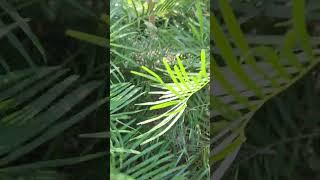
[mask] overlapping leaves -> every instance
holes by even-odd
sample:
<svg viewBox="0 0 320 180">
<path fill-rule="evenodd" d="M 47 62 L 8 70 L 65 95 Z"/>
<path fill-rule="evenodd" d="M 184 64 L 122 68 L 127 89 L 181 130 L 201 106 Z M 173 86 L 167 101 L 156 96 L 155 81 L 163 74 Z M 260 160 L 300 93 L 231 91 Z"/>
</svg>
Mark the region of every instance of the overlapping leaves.
<svg viewBox="0 0 320 180">
<path fill-rule="evenodd" d="M 112 83 L 110 91 L 110 147 L 111 161 L 110 159 L 111 173 L 111 178 L 135 179 L 142 180 L 146 180 L 152 178 L 170 178 L 174 176 L 176 172 L 180 170 L 182 171 L 185 166 L 177 166 L 174 157 L 166 148 L 168 143 L 163 141 L 141 148 L 140 145 L 146 138 L 135 141 L 130 140 L 139 132 L 140 128 L 135 127 L 136 120 L 133 115 L 140 111 L 129 111 L 125 109 L 129 106 L 128 105 L 144 94 L 139 92 L 141 88 L 139 88 L 127 82 L 120 78 L 122 75 L 115 65 L 111 72 L 113 74 L 112 79 L 117 79 Z"/>
<path fill-rule="evenodd" d="M 153 110 L 167 109 L 164 113 L 138 123 L 139 124 L 145 124 L 153 122 L 160 121 L 160 122 L 148 131 L 141 135 L 135 138 L 139 138 L 143 137 L 148 136 L 150 137 L 141 144 L 147 143 L 156 139 L 168 131 L 179 119 L 183 114 L 187 107 L 187 103 L 191 96 L 195 93 L 199 91 L 209 83 L 210 79 L 207 72 L 206 67 L 206 61 L 205 52 L 203 49 L 200 56 L 201 58 L 201 68 L 199 73 L 187 73 L 185 68 L 182 63 L 182 60 L 177 56 L 178 65 L 174 65 L 173 70 L 170 66 L 168 62 L 164 57 L 163 61 L 164 65 L 168 74 L 172 81 L 173 82 L 167 83 L 156 73 L 150 69 L 142 65 L 142 69 L 146 71 L 148 74 L 138 72 L 134 71 L 132 73 L 146 78 L 157 83 L 152 85 L 160 90 L 156 91 L 152 91 L 148 94 L 158 95 L 160 96 L 157 101 L 142 103 L 138 105 L 147 106 L 152 106 L 148 109 Z"/>
<path fill-rule="evenodd" d="M 70 128 L 83 120 L 107 101 L 106 97 L 99 100 L 92 99 L 83 104 L 83 101 L 89 96 L 95 94 L 103 82 L 98 80 L 87 81 L 83 79 L 78 75 L 72 74 L 69 69 L 59 66 L 51 67 L 45 66 L 39 67 L 36 60 L 32 59 L 24 43 L 25 39 L 19 39 L 13 30 L 17 28 L 21 29 L 46 61 L 46 54 L 36 35 L 32 32 L 31 28 L 27 23 L 30 19 L 22 18 L 13 6 L 7 0 L 0 0 L 0 7 L 2 11 L 1 17 L 10 17 L 13 22 L 7 26 L 7 18 L 3 23 L 0 19 L 0 30 L 1 38 L 7 38 L 9 44 L 17 50 L 27 62 L 30 67 L 21 66 L 23 70 L 16 70 L 17 66 L 6 59 L 7 57 L 0 57 L 0 64 L 5 71 L 1 72 L 0 79 L 0 175 L 0 179 L 66 179 L 65 175 L 53 168 L 71 165 L 103 157 L 107 153 L 103 152 L 83 155 L 78 157 L 64 157 L 60 159 L 52 159 L 51 155 L 49 151 L 40 151 L 49 153 L 46 155 L 40 155 L 41 159 L 35 159 L 33 157 L 26 162 L 27 156 L 34 150 L 56 138 Z"/>
<path fill-rule="evenodd" d="M 37 73 L 30 69 L 9 73 L 0 77 L 1 82 L 0 113 L 0 127 L 1 131 L 0 142 L 0 174 L 5 174 L 14 172 L 23 174 L 29 170 L 40 170 L 43 168 L 55 167 L 62 166 L 66 164 L 74 164 L 103 156 L 106 153 L 99 153 L 86 156 L 56 160 L 42 161 L 16 166 L 10 166 L 11 163 L 19 159 L 41 145 L 57 136 L 64 131 L 82 120 L 107 101 L 104 99 L 94 102 L 82 108 L 78 113 L 71 113 L 73 108 L 84 100 L 84 99 L 95 91 L 101 86 L 101 82 L 97 81 L 88 82 L 79 87 L 76 86 L 79 76 L 75 75 L 68 75 L 68 70 L 60 67 L 45 67 L 37 69 Z M 63 122 L 60 118 L 66 118 Z M 69 116 L 65 115 L 69 112 Z"/>
<path fill-rule="evenodd" d="M 245 141 L 244 130 L 249 121 L 258 109 L 267 101 L 286 89 L 298 80 L 313 68 L 318 62 L 317 55 L 313 52 L 309 36 L 307 32 L 304 13 L 305 5 L 305 1 L 293 0 L 293 15 L 292 22 L 293 28 L 286 34 L 281 49 L 264 46 L 249 47 L 248 43 L 243 34 L 230 6 L 226 1 L 220 0 L 219 3 L 222 16 L 229 34 L 227 35 L 218 21 L 217 16 L 213 13 L 211 16 L 211 22 L 212 38 L 214 42 L 214 52 L 216 53 L 211 63 L 214 77 L 213 89 L 211 101 L 212 107 L 211 116 L 214 120 L 211 124 L 212 128 L 212 136 L 211 141 L 213 149 L 211 153 L 211 162 L 213 166 L 213 179 L 220 179 L 232 162 L 240 148 L 241 144 Z M 217 57 L 224 60 L 221 66 L 217 61 Z M 296 49 L 302 50 L 300 53 L 294 53 Z M 231 43 L 237 48 L 237 55 Z M 231 37 L 232 40 L 227 39 Z"/>
</svg>

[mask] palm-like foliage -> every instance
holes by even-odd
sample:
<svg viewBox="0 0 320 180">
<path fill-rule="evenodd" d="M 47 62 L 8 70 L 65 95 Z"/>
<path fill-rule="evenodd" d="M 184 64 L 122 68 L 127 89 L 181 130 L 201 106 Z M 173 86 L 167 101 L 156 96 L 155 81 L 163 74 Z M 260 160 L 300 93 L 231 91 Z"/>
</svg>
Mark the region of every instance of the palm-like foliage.
<svg viewBox="0 0 320 180">
<path fill-rule="evenodd" d="M 229 32 L 229 36 L 223 31 L 222 27 L 218 22 L 217 16 L 213 13 L 211 17 L 212 38 L 214 42 L 215 54 L 211 63 L 214 78 L 213 85 L 213 94 L 211 99 L 212 107 L 212 136 L 211 141 L 213 148 L 211 155 L 211 162 L 213 166 L 213 179 L 220 179 L 235 157 L 241 145 L 245 140 L 244 132 L 247 124 L 257 110 L 259 110 L 264 103 L 286 89 L 298 80 L 313 68 L 318 62 L 317 55 L 313 52 L 304 17 L 305 1 L 293 0 L 293 15 L 292 22 L 293 28 L 286 34 L 281 50 L 271 47 L 261 46 L 250 48 L 242 33 L 235 17 L 229 5 L 226 1 L 220 0 L 219 3 L 222 16 L 226 27 Z M 230 35 L 232 41 L 237 48 L 237 56 L 228 39 Z M 298 54 L 294 53 L 297 43 L 302 51 Z M 223 63 L 218 62 L 217 56 L 219 60 L 223 59 Z M 258 57 L 263 59 L 258 61 Z"/>
<path fill-rule="evenodd" d="M 22 173 L 30 169 L 35 169 L 35 170 L 52 166 L 53 162 L 38 162 L 34 164 L 22 165 L 18 167 L 8 167 L 13 161 L 17 160 L 41 145 L 55 137 L 81 120 L 101 105 L 106 102 L 106 99 L 94 103 L 84 108 L 78 113 L 68 117 L 64 122 L 59 120 L 72 111 L 73 107 L 80 103 L 86 97 L 97 89 L 102 83 L 98 81 L 87 82 L 84 86 L 78 87 L 76 85 L 80 76 L 68 74 L 68 70 L 60 67 L 45 67 L 40 69 L 36 69 L 37 73 L 29 69 L 16 72 L 11 72 L 6 75 L 2 75 L 1 80 L 1 118 L 0 127 L 1 131 L 0 146 L 0 164 L 2 167 L 0 171 L 4 173 L 13 171 Z M 61 161 L 58 166 L 78 161 L 65 159 Z M 104 154 L 97 155 L 91 158 L 96 158 Z M 79 159 L 87 159 L 84 156 Z M 67 89 L 70 91 L 68 94 Z"/>
<path fill-rule="evenodd" d="M 206 60 L 205 53 L 204 49 L 201 53 L 201 68 L 199 72 L 195 74 L 187 73 L 185 68 L 182 63 L 181 59 L 177 55 L 178 67 L 176 64 L 173 69 L 172 69 L 165 58 L 163 60 L 166 70 L 172 82 L 168 83 L 164 82 L 160 76 L 153 71 L 143 65 L 142 68 L 143 69 L 150 74 L 146 74 L 142 73 L 133 71 L 134 74 L 147 78 L 156 82 L 154 86 L 160 89 L 160 91 L 153 91 L 149 92 L 150 94 L 161 95 L 158 99 L 158 101 L 149 102 L 138 104 L 144 106 L 150 106 L 151 104 L 150 110 L 155 110 L 167 108 L 169 107 L 169 110 L 161 114 L 144 121 L 137 123 L 142 124 L 150 123 L 156 121 L 161 121 L 155 126 L 147 132 L 137 137 L 140 138 L 147 135 L 152 136 L 141 144 L 144 144 L 156 139 L 168 131 L 179 119 L 183 114 L 187 107 L 187 103 L 191 96 L 195 93 L 199 91 L 209 83 L 210 79 L 207 72 L 206 67 Z"/>
<path fill-rule="evenodd" d="M 128 5 L 127 1 L 114 1 L 115 22 L 120 19 L 127 24 L 136 24 L 139 26 L 128 26 L 127 32 L 133 31 L 138 32 L 117 41 L 139 49 L 142 51 L 124 51 L 122 52 L 139 64 L 143 64 L 143 72 L 132 72 L 138 76 L 132 76 L 127 80 L 139 86 L 143 92 L 149 92 L 151 87 L 151 96 L 140 96 L 138 101 L 142 103 L 138 106 L 126 106 L 120 113 L 134 112 L 142 107 L 151 107 L 151 111 L 140 110 L 138 114 L 128 114 L 129 118 L 116 125 L 119 132 L 124 129 L 127 133 L 113 133 L 114 138 L 124 142 L 118 147 L 126 150 L 115 154 L 113 165 L 118 172 L 124 173 L 136 179 L 157 179 L 161 178 L 168 179 L 209 179 L 209 167 L 208 158 L 209 152 L 208 141 L 209 137 L 208 104 L 206 100 L 208 96 L 208 90 L 209 76 L 206 69 L 207 65 L 204 51 L 200 54 L 201 49 L 209 49 L 205 42 L 208 38 L 209 21 L 201 10 L 205 11 L 203 3 L 189 1 L 177 2 L 174 9 L 158 6 L 162 1 L 157 2 L 151 12 L 135 15 L 135 9 L 132 3 Z M 132 67 L 119 56 L 112 56 L 112 63 L 122 68 L 124 77 L 128 77 L 126 70 Z M 187 17 L 192 25 L 184 24 L 180 21 L 183 17 Z M 122 27 L 120 22 L 113 32 Z M 199 69 L 199 73 L 186 73 L 192 71 Z M 197 39 L 197 32 L 204 33 Z M 155 9 L 161 10 L 161 13 L 155 13 Z M 139 5 L 140 1 L 134 1 L 135 5 Z M 175 58 L 176 53 L 182 55 Z M 163 64 L 160 60 L 165 57 Z M 116 73 L 116 68 L 111 70 Z M 120 74 L 117 79 L 122 79 Z M 151 118 L 146 120 L 146 115 Z M 178 9 L 183 7 L 185 11 Z M 193 25 L 194 31 L 190 31 Z M 197 46 L 194 42 L 202 45 Z M 146 23 L 141 26 L 141 22 Z"/>
<path fill-rule="evenodd" d="M 192 15 L 197 18 L 191 18 L 189 14 L 185 15 L 186 22 L 179 22 L 175 22 L 175 26 L 170 27 L 169 31 L 163 31 L 161 35 L 163 36 L 162 39 L 165 43 L 169 43 L 173 46 L 179 47 L 178 52 L 183 53 L 189 53 L 197 56 L 201 49 L 208 49 L 209 39 L 210 39 L 209 34 L 210 27 L 209 18 L 209 14 L 206 14 L 205 9 L 207 7 L 206 4 L 203 4 L 198 0 L 195 3 L 195 7 L 190 10 Z M 181 31 L 182 27 L 187 29 L 190 31 Z M 173 43 L 171 39 L 175 39 L 176 45 L 171 43 Z M 188 25 L 185 26 L 183 25 L 184 23 Z"/>
<path fill-rule="evenodd" d="M 124 126 L 125 122 L 121 121 L 130 121 L 130 115 L 136 112 L 118 112 L 139 97 L 142 94 L 137 94 L 140 89 L 129 83 L 121 82 L 122 81 L 116 74 L 112 68 L 111 72 L 114 76 L 119 82 L 115 83 L 111 81 L 110 92 L 110 131 L 112 135 L 110 139 L 110 152 L 112 156 L 115 156 L 115 153 L 124 153 L 122 152 L 131 153 L 140 153 L 132 149 L 124 149 L 126 146 L 125 141 L 128 140 L 126 137 L 124 141 L 120 133 L 132 135 L 133 132 L 129 131 L 133 129 L 130 126 L 131 123 Z M 119 74 L 123 77 L 121 73 Z"/>
<path fill-rule="evenodd" d="M 319 115 L 318 111 L 319 97 L 314 83 L 315 77 L 310 73 L 296 84 L 283 93 L 266 103 L 266 105 L 257 112 L 246 129 L 246 135 L 247 139 L 237 156 L 237 158 L 232 164 L 225 176 L 224 179 L 233 179 L 237 171 L 240 172 L 238 178 L 246 177 L 246 179 L 251 180 L 259 179 L 264 180 L 269 180 L 277 178 L 292 180 L 309 179 L 314 179 L 311 174 L 305 175 L 305 169 L 300 169 L 301 165 L 309 169 L 310 172 L 319 173 L 317 164 L 318 160 L 318 145 L 317 143 L 319 139 L 318 120 Z M 250 168 L 250 172 L 245 170 Z"/>
<path fill-rule="evenodd" d="M 35 47 L 40 53 L 42 58 L 46 63 L 47 58 L 44 50 L 37 37 L 32 31 L 28 24 L 30 19 L 25 19 L 21 17 L 14 7 L 5 0 L 0 1 L 1 17 L 8 16 L 13 20 L 12 24 L 6 25 L 7 20 L 3 22 L 0 19 L 0 38 L 7 38 L 10 45 L 16 49 L 26 61 L 30 67 L 26 66 L 20 60 L 18 66 L 10 61 L 0 56 L 0 64 L 3 70 L 0 76 L 0 151 L 0 179 L 68 179 L 66 175 L 54 168 L 76 164 L 105 156 L 105 152 L 88 154 L 70 158 L 68 157 L 55 158 L 52 160 L 50 151 L 39 151 L 39 148 L 47 143 L 51 144 L 51 140 L 56 139 L 67 130 L 83 120 L 108 101 L 105 97 L 97 100 L 93 97 L 102 86 L 102 81 L 98 80 L 89 80 L 71 72 L 72 71 L 64 66 L 39 66 L 37 61 L 32 59 L 26 47 L 25 42 L 30 40 Z M 12 31 L 17 29 L 21 30 L 27 35 L 25 39 L 18 38 L 14 31 Z M 33 158 L 28 157 L 36 148 L 40 155 Z M 16 6 L 21 9 L 22 2 Z M 40 152 L 47 152 L 48 154 L 41 154 Z M 91 150 L 88 149 L 82 152 L 88 152 Z"/>
<path fill-rule="evenodd" d="M 143 94 L 139 93 L 140 89 L 129 83 L 125 83 L 119 77 L 123 75 L 114 72 L 113 78 L 120 80 L 119 82 L 112 83 L 110 91 L 110 135 L 110 150 L 111 158 L 110 162 L 111 170 L 111 178 L 119 178 L 128 179 L 132 178 L 141 180 L 153 178 L 170 178 L 174 176 L 176 171 L 182 170 L 185 166 L 177 166 L 174 160 L 174 155 L 170 155 L 166 148 L 169 144 L 163 141 L 147 147 L 140 147 L 140 144 L 146 139 L 140 139 L 139 141 L 133 142 L 130 140 L 140 131 L 135 126 L 136 119 L 131 116 L 139 111 L 124 111 L 123 109 Z M 110 71 L 113 72 L 114 68 Z M 123 174 L 119 173 L 120 170 Z"/>
<path fill-rule="evenodd" d="M 5 13 L 9 14 L 10 18 L 15 22 L 11 23 L 13 24 L 7 25 L 3 22 L 1 18 L 0 19 L 0 25 L 1 29 L 0 38 L 4 37 L 5 36 L 7 37 L 9 42 L 12 46 L 18 50 L 18 51 L 26 61 L 30 67 L 35 67 L 36 65 L 30 56 L 27 52 L 22 43 L 18 38 L 12 31 L 14 29 L 19 27 L 26 35 L 31 41 L 41 54 L 44 61 L 46 61 L 46 57 L 45 52 L 42 46 L 39 41 L 39 40 L 32 31 L 30 27 L 27 22 L 28 22 L 28 19 L 25 19 L 20 16 L 17 12 L 14 7 L 5 0 L 1 0 L 0 3 L 0 7 Z M 5 59 L 1 58 L 1 65 L 5 67 L 9 67 L 7 64 Z"/>
<path fill-rule="evenodd" d="M 131 58 L 126 56 L 122 51 L 139 51 L 137 48 L 131 47 L 126 44 L 125 41 L 129 38 L 138 33 L 133 30 L 129 28 L 133 25 L 133 23 L 127 24 L 125 24 L 124 19 L 127 17 L 118 18 L 116 17 L 116 13 L 117 7 L 110 12 L 111 27 L 110 25 L 110 42 L 111 50 L 110 48 L 111 53 L 119 57 L 124 60 L 130 61 L 131 63 L 136 65 L 136 62 L 131 59 Z"/>
</svg>

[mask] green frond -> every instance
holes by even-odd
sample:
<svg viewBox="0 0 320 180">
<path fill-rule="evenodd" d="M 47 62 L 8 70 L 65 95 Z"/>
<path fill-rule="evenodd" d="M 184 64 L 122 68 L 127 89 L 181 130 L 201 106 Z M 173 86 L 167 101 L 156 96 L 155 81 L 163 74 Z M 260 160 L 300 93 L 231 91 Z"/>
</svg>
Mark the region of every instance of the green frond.
<svg viewBox="0 0 320 180">
<path fill-rule="evenodd" d="M 29 153 L 40 146 L 56 137 L 66 130 L 78 123 L 101 106 L 107 102 L 106 98 L 94 102 L 90 102 L 76 113 L 72 111 L 74 107 L 80 103 L 88 96 L 97 90 L 101 85 L 101 81 L 94 81 L 84 82 L 80 87 L 76 85 L 79 80 L 79 76 L 70 74 L 69 70 L 58 67 L 40 67 L 33 70 L 29 69 L 17 71 L 13 71 L 5 75 L 1 75 L 0 92 L 1 90 L 0 104 L 1 110 L 0 123 L 1 134 L 0 139 L 0 166 L 0 177 L 6 174 L 10 175 L 14 172 L 25 173 L 23 177 L 28 177 L 27 171 L 34 170 L 40 173 L 33 173 L 34 177 L 41 176 L 41 169 L 57 167 L 78 163 L 104 156 L 105 153 L 95 154 L 67 159 L 42 161 L 19 165 L 9 166 L 12 162 L 17 160 Z M 59 120 L 65 118 L 63 122 Z M 57 175 L 56 177 L 62 177 Z"/>
<path fill-rule="evenodd" d="M 212 168 L 212 179 L 220 179 L 234 160 L 241 146 L 245 141 L 245 129 L 252 116 L 268 101 L 287 89 L 305 75 L 319 63 L 319 57 L 312 48 L 310 38 L 306 28 L 305 17 L 305 1 L 297 0 L 293 0 L 293 28 L 289 30 L 283 42 L 282 48 L 261 46 L 249 47 L 248 43 L 240 28 L 239 21 L 236 19 L 232 9 L 227 1 L 219 0 L 220 10 L 227 29 L 229 34 L 223 31 L 215 14 L 211 14 L 212 32 L 212 38 L 219 51 L 217 55 L 221 57 L 227 66 L 218 65 L 214 57 L 212 57 L 211 68 L 212 69 L 214 89 L 211 95 L 211 118 L 215 120 L 211 124 L 211 141 L 213 148 L 210 159 L 210 163 Z M 303 52 L 295 53 L 298 44 Z M 262 57 L 263 61 L 257 61 L 254 57 Z M 243 63 L 237 56 L 245 57 Z M 239 54 L 235 55 L 235 49 L 239 50 Z M 231 47 L 231 42 L 237 47 Z M 229 35 L 233 40 L 228 39 Z"/>
<path fill-rule="evenodd" d="M 47 59 L 45 51 L 36 35 L 33 33 L 30 27 L 26 22 L 26 20 L 22 18 L 12 5 L 10 4 L 5 0 L 0 0 L 0 6 L 5 12 L 9 14 L 10 18 L 12 18 L 18 25 L 29 38 L 41 54 L 44 61 L 45 62 L 47 62 Z"/>
<path fill-rule="evenodd" d="M 141 67 L 157 80 L 158 84 L 154 85 L 160 89 L 159 91 L 151 91 L 150 94 L 156 94 L 163 95 L 158 98 L 158 101 L 148 102 L 137 104 L 143 106 L 151 106 L 150 110 L 166 109 L 169 108 L 166 112 L 156 116 L 144 121 L 137 123 L 140 124 L 145 124 L 156 121 L 161 121 L 156 125 L 148 131 L 134 138 L 137 139 L 144 137 L 150 137 L 141 144 L 145 144 L 154 140 L 158 138 L 167 132 L 183 115 L 187 107 L 188 101 L 192 95 L 199 91 L 207 85 L 210 81 L 206 68 L 206 58 L 205 52 L 206 51 L 202 50 L 200 56 L 202 65 L 199 72 L 195 74 L 188 74 L 185 69 L 180 58 L 177 57 L 179 67 L 175 65 L 173 69 L 170 66 L 168 62 L 164 57 L 163 63 L 170 78 L 172 82 L 164 82 L 160 76 L 153 71 L 145 67 Z M 134 72 L 134 74 L 150 79 L 146 75 Z"/>
</svg>

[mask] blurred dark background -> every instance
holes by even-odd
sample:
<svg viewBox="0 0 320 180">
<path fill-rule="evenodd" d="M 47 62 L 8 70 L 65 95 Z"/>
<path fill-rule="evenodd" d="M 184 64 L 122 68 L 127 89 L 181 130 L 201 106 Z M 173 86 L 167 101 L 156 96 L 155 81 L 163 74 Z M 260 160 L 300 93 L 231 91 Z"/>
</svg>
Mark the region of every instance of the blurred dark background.
<svg viewBox="0 0 320 180">
<path fill-rule="evenodd" d="M 319 66 L 317 66 L 299 81 L 279 95 L 268 102 L 254 115 L 246 129 L 247 140 L 243 145 L 237 157 L 229 170 L 223 179 L 254 180 L 316 180 L 320 178 L 320 146 L 319 141 L 320 131 L 320 109 Z M 263 45 L 280 49 L 283 42 L 285 33 L 292 27 L 291 19 L 292 13 L 292 0 L 251 0 L 247 1 L 232 1 L 231 4 L 235 12 L 248 41 L 251 46 Z M 310 0 L 306 2 L 306 12 L 305 16 L 313 47 L 315 52 L 318 52 L 319 46 L 320 2 L 317 0 Z M 211 4 L 219 16 L 219 10 L 218 1 L 214 0 Z"/>
<path fill-rule="evenodd" d="M 106 101 L 107 91 L 107 67 L 109 54 L 107 49 L 109 2 L 105 0 L 0 0 L 0 19 L 3 23 L 0 27 L 0 34 L 11 24 L 20 23 L 13 17 L 19 16 L 25 20 L 32 31 L 23 32 L 22 27 L 15 27 L 10 32 L 15 38 L 16 42 L 10 42 L 9 33 L 5 33 L 0 39 L 0 57 L 1 65 L 0 70 L 1 78 L 12 75 L 15 71 L 33 68 L 58 66 L 68 70 L 68 75 L 80 76 L 78 80 L 68 88 L 64 94 L 76 97 L 82 95 L 72 94 L 72 90 L 79 88 L 87 83 L 93 82 L 99 84 L 98 88 L 89 93 L 78 102 L 60 118 L 58 122 L 64 123 L 79 113 L 85 112 L 85 108 L 92 105 L 96 102 L 101 101 L 100 106 L 95 106 L 93 111 L 79 120 L 76 124 L 42 143 L 18 159 L 0 167 L 0 179 L 73 179 L 77 180 L 92 179 L 104 179 L 108 177 L 107 159 L 106 154 L 87 160 L 85 155 L 106 152 L 107 146 L 106 131 L 108 119 L 108 110 Z M 99 38 L 104 41 L 105 46 L 99 46 L 94 43 L 89 43 L 66 32 L 70 30 L 82 32 Z M 15 111 L 19 112 L 25 106 L 27 107 L 47 89 L 46 87 L 15 108 L 9 106 L 10 111 L 0 111 L 1 119 Z M 10 167 L 18 167 L 25 164 L 31 164 L 32 167 L 20 172 L 15 170 L 11 172 L 2 169 Z M 39 169 L 35 163 L 58 159 L 62 160 L 39 165 Z M 23 96 L 23 91 L 12 95 L 12 99 Z M 64 97 L 60 96 L 50 102 L 54 104 Z M 40 81 L 32 82 L 32 87 L 40 86 Z M 52 124 L 41 133 L 51 132 L 49 128 L 56 124 Z M 38 114 L 44 113 L 45 109 L 51 107 L 51 103 Z M 0 156 L 5 159 L 7 154 L 9 156 L 12 151 Z M 6 98 L 0 98 L 0 104 L 4 102 Z M 43 49 L 43 54 L 39 52 L 39 47 Z M 33 35 L 38 41 L 34 43 Z M 72 157 L 78 157 L 78 159 L 67 159 Z M 54 76 L 52 72 L 47 78 Z M 42 81 L 47 81 L 43 77 Z M 0 93 L 4 96 L 4 91 Z M 0 123 L 1 127 L 6 127 Z M 28 142 L 33 142 L 31 138 Z M 67 106 L 70 104 L 62 104 Z M 52 117 L 48 116 L 48 120 Z"/>
</svg>

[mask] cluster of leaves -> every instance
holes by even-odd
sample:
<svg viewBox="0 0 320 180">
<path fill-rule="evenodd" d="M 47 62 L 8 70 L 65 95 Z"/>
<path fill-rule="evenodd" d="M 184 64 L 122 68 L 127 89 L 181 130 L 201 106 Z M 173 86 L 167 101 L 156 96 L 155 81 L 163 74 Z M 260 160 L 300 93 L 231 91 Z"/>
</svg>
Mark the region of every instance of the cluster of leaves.
<svg viewBox="0 0 320 180">
<path fill-rule="evenodd" d="M 103 106 L 107 101 L 104 85 L 104 69 L 102 65 L 106 65 L 105 49 L 77 42 L 65 36 L 65 31 L 68 26 L 89 31 L 95 34 L 101 34 L 103 28 L 100 23 L 99 17 L 105 7 L 102 3 L 84 4 L 71 0 L 64 1 L 58 0 L 50 1 L 14 1 L 0 0 L 0 7 L 0 95 L 0 179 L 88 179 L 95 178 L 100 179 L 106 177 L 106 172 L 101 169 L 105 167 L 105 158 L 107 154 L 103 148 L 105 143 L 103 140 L 90 140 L 80 139 L 79 134 L 102 130 L 97 127 L 102 127 L 99 119 L 104 119 Z M 94 160 L 96 165 L 91 168 L 89 164 L 83 166 L 79 163 L 90 161 Z M 87 23 L 92 23 L 92 29 L 87 29 Z M 89 137 L 85 133 L 82 137 Z"/>
<path fill-rule="evenodd" d="M 110 32 L 111 71 L 110 108 L 111 114 L 110 123 L 110 142 L 111 146 L 110 153 L 111 174 L 113 178 L 152 179 L 209 179 L 209 137 L 208 84 L 210 80 L 208 69 L 208 63 L 209 33 L 209 12 L 208 7 L 209 1 L 176 1 L 172 0 L 152 1 L 136 1 L 122 0 L 120 1 L 111 1 Z M 142 67 L 143 73 L 137 68 Z M 188 22 L 184 20 L 187 16 Z"/>
<path fill-rule="evenodd" d="M 319 135 L 317 131 L 317 122 L 311 120 L 314 128 L 305 128 L 309 118 L 317 118 L 317 114 L 309 112 L 317 108 L 317 104 L 309 99 L 319 99 L 312 83 L 314 78 L 306 78 L 310 81 L 302 81 L 319 63 L 319 55 L 318 46 L 316 41 L 317 37 L 310 36 L 310 22 L 318 10 L 313 6 L 318 2 L 301 0 L 285 1 L 252 1 L 248 2 L 232 1 L 231 6 L 227 1 L 219 0 L 213 8 L 211 23 L 213 58 L 211 64 L 213 77 L 211 102 L 212 106 L 211 115 L 211 155 L 210 159 L 212 176 L 213 179 L 222 179 L 230 166 L 233 166 L 224 178 L 229 179 L 295 179 L 316 178 L 315 174 L 317 163 L 318 145 L 314 143 Z M 262 17 L 267 25 L 269 19 L 273 28 L 266 29 L 257 27 Z M 309 151 L 307 154 L 304 144 L 308 144 Z M 306 111 L 312 116 L 301 116 Z M 300 167 L 307 167 L 300 162 L 307 163 L 309 167 L 301 169 Z M 240 29 L 241 24 L 245 30 Z M 310 161 L 310 157 L 316 158 Z M 222 18 L 223 24 L 219 22 Z M 274 32 L 274 35 L 267 35 Z M 284 18 L 280 20 L 274 18 Z"/>
</svg>

